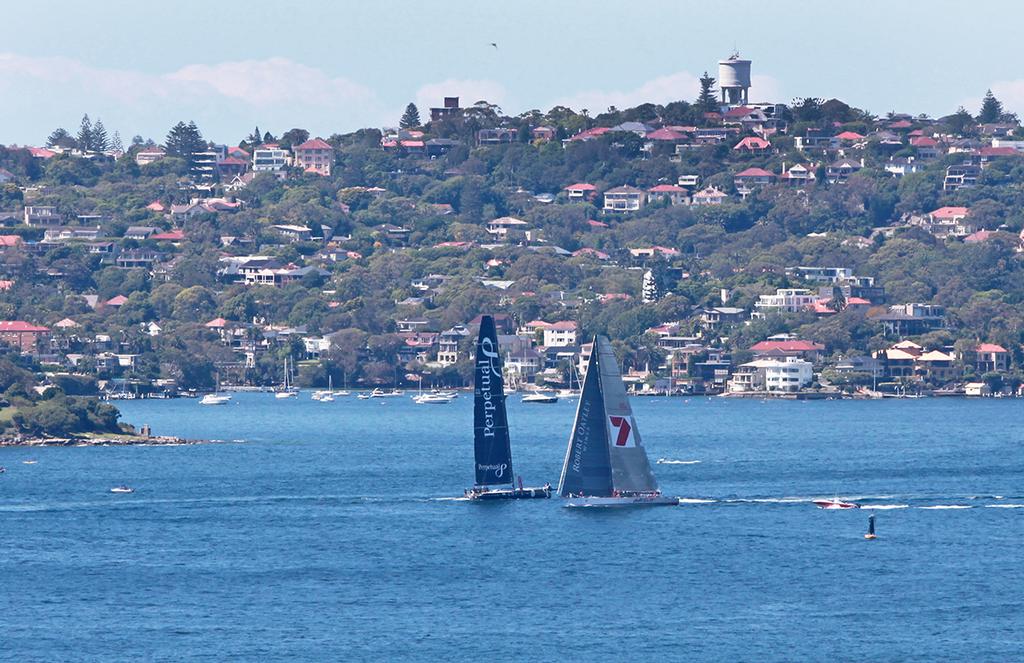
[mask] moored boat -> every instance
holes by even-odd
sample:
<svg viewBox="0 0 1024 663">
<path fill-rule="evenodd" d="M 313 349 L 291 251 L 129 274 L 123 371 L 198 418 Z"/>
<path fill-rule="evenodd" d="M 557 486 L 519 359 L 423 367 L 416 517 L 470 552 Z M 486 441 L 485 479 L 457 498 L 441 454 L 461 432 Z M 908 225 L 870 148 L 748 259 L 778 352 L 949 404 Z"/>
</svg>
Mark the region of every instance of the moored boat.
<svg viewBox="0 0 1024 663">
<path fill-rule="evenodd" d="M 200 405 L 224 405 L 231 401 L 231 395 L 212 393 L 214 394 L 205 394 L 199 402 Z"/>
<path fill-rule="evenodd" d="M 126 485 L 122 485 L 111 488 L 110 491 L 112 493 L 133 493 L 134 489 Z"/>
<path fill-rule="evenodd" d="M 556 403 L 558 400 L 558 396 L 554 394 L 543 392 L 535 392 L 537 393 L 532 393 L 523 397 L 521 403 L 540 404 L 545 404 Z"/>
<path fill-rule="evenodd" d="M 465 490 L 464 494 L 467 499 L 478 501 L 543 498 L 549 498 L 551 494 L 550 484 L 540 487 L 524 487 L 522 479 L 514 474 L 503 384 L 502 363 L 494 320 L 490 315 L 483 315 L 481 321 L 480 330 L 476 345 L 474 373 L 474 444 L 475 482 L 473 487 Z"/>
<path fill-rule="evenodd" d="M 600 336 L 595 339 L 564 462 L 557 494 L 567 499 L 566 507 L 610 507 L 678 505 L 678 498 L 662 495 L 641 440 L 612 348 L 607 338 Z"/>
</svg>

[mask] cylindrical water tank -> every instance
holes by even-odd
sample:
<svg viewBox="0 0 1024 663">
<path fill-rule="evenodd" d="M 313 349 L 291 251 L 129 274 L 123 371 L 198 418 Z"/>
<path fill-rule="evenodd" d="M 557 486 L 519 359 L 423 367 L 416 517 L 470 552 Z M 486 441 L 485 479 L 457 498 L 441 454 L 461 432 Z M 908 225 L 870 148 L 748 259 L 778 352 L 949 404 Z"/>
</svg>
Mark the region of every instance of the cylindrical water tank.
<svg viewBox="0 0 1024 663">
<path fill-rule="evenodd" d="M 718 83 L 721 88 L 747 88 L 751 87 L 751 61 L 735 57 L 725 60 L 719 61 L 719 70 Z"/>
</svg>

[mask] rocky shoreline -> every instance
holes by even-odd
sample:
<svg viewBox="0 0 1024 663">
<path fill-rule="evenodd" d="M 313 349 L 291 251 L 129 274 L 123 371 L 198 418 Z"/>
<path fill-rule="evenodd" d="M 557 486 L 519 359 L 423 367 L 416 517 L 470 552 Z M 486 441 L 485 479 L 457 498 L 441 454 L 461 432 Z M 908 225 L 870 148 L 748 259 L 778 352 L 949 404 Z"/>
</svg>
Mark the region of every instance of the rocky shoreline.
<svg viewBox="0 0 1024 663">
<path fill-rule="evenodd" d="M 20 436 L 0 438 L 0 447 L 83 446 L 161 446 L 206 444 L 215 442 L 211 440 L 196 440 L 167 436 L 111 435 L 99 435 L 95 436 L 45 437 L 36 437 Z"/>
</svg>

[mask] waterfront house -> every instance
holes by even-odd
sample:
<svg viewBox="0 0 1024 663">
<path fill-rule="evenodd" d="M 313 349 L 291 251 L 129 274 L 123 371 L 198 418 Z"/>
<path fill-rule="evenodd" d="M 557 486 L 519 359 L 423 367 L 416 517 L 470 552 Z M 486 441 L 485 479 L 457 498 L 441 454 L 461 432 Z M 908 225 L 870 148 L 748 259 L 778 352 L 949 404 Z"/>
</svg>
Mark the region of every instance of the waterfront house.
<svg viewBox="0 0 1024 663">
<path fill-rule="evenodd" d="M 1000 345 L 991 343 L 981 343 L 974 348 L 973 362 L 977 373 L 981 374 L 989 372 L 1005 372 L 1009 370 L 1009 353 L 1005 348 Z"/>
<path fill-rule="evenodd" d="M 446 366 L 456 364 L 460 359 L 459 347 L 470 333 L 466 326 L 462 325 L 456 325 L 451 328 L 441 333 L 438 338 L 437 362 L 442 366 Z"/>
<path fill-rule="evenodd" d="M 890 305 L 885 313 L 878 315 L 869 314 L 873 320 L 882 324 L 885 336 L 900 338 L 919 335 L 941 328 L 945 325 L 945 308 L 939 305 L 918 303 L 907 303 L 903 304 Z"/>
<path fill-rule="evenodd" d="M 577 342 L 577 323 L 574 321 L 558 321 L 548 326 L 543 329 L 543 345 L 546 347 L 560 347 L 575 346 Z"/>
<path fill-rule="evenodd" d="M 749 348 L 756 358 L 788 358 L 792 357 L 801 358 L 811 362 L 817 362 L 820 358 L 825 349 L 824 345 L 814 342 L 800 339 L 778 340 L 769 339 L 755 344 Z"/>
<path fill-rule="evenodd" d="M 935 383 L 943 383 L 955 378 L 954 356 L 937 350 L 933 350 L 922 354 L 916 358 L 914 371 L 916 376 Z"/>
</svg>

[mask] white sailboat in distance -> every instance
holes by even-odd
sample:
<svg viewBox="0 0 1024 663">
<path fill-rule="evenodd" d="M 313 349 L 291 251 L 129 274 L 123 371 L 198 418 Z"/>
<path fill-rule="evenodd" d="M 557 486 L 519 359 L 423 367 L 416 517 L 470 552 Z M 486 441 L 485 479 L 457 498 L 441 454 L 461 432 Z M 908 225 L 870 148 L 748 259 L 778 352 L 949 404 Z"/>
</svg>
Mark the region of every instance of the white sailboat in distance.
<svg viewBox="0 0 1024 663">
<path fill-rule="evenodd" d="M 607 337 L 597 336 L 589 359 L 581 395 L 559 482 L 558 494 L 567 500 L 567 507 L 605 507 L 678 505 L 678 498 L 665 496 L 661 493 L 642 443 L 613 351 Z"/>
</svg>

